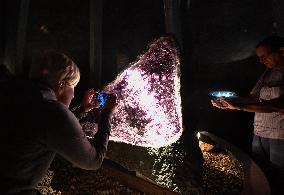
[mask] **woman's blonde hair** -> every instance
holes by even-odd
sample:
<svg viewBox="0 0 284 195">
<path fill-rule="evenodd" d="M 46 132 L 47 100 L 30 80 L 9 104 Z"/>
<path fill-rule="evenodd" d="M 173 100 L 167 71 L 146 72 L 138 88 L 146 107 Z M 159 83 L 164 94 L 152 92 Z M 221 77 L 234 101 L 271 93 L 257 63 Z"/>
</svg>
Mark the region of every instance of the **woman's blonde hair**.
<svg viewBox="0 0 284 195">
<path fill-rule="evenodd" d="M 49 50 L 50 51 L 45 51 L 40 55 L 36 58 L 33 61 L 30 73 L 30 78 L 35 79 L 36 79 L 49 85 L 54 88 L 60 81 L 64 81 L 67 85 L 72 86 L 76 86 L 78 83 L 80 79 L 80 72 L 78 66 L 66 55 L 57 51 Z"/>
</svg>

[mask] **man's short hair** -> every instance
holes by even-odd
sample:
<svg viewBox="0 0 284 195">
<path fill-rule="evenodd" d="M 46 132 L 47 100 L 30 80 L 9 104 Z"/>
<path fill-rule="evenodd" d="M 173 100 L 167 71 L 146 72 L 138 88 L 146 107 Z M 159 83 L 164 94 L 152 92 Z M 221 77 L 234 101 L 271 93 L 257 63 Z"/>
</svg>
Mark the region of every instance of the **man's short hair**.
<svg viewBox="0 0 284 195">
<path fill-rule="evenodd" d="M 283 37 L 275 36 L 276 35 L 267 37 L 257 44 L 256 48 L 262 46 L 269 46 L 272 51 L 277 51 L 281 48 L 284 47 L 284 39 Z"/>
<path fill-rule="evenodd" d="M 36 79 L 49 85 L 54 88 L 60 81 L 64 81 L 70 86 L 76 86 L 80 79 L 80 72 L 78 66 L 66 55 L 62 53 L 52 50 L 48 50 L 50 51 L 45 51 L 43 52 L 34 59 L 31 68 L 30 74 L 30 78 L 35 79 Z"/>
</svg>

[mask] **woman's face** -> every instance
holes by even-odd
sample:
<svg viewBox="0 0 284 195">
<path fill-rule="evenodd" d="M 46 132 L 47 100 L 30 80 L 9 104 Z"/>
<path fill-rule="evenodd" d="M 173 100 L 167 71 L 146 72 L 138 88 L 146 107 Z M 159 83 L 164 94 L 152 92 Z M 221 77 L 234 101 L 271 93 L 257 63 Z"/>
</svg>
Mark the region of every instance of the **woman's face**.
<svg viewBox="0 0 284 195">
<path fill-rule="evenodd" d="M 71 102 L 74 97 L 74 90 L 75 86 L 70 86 L 65 83 L 63 83 L 62 86 L 58 86 L 60 87 L 56 90 L 55 91 L 56 96 L 58 100 L 59 101 L 64 104 L 65 104 L 68 108 Z"/>
</svg>

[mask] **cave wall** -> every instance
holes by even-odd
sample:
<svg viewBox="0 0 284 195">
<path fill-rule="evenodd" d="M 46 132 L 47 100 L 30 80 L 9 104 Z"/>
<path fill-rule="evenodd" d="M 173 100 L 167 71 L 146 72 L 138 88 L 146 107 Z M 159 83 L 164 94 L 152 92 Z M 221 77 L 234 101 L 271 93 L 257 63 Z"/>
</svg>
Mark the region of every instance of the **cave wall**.
<svg viewBox="0 0 284 195">
<path fill-rule="evenodd" d="M 4 53 L 5 38 L 4 33 L 5 35 L 4 20 L 4 16 L 5 18 L 4 11 L 4 2 L 2 1 L 0 1 L 0 30 L 1 28 L 0 33 L 0 63 L 3 63 Z"/>
</svg>

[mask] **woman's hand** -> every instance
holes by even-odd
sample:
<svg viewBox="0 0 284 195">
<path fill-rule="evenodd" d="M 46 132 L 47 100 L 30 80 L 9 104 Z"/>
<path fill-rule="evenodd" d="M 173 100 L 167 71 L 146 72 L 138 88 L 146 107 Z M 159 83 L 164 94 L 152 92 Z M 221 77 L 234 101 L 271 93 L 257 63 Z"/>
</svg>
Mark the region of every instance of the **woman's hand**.
<svg viewBox="0 0 284 195">
<path fill-rule="evenodd" d="M 98 107 L 95 102 L 95 98 L 97 91 L 94 91 L 94 89 L 90 89 L 88 90 L 84 93 L 84 94 L 83 98 L 81 102 L 81 106 L 84 111 L 84 112 L 88 112 L 92 110 L 93 109 Z"/>
<path fill-rule="evenodd" d="M 103 111 L 112 112 L 116 105 L 116 95 L 114 94 L 108 94 L 108 98 L 107 98 L 105 103 L 102 109 Z"/>
</svg>

